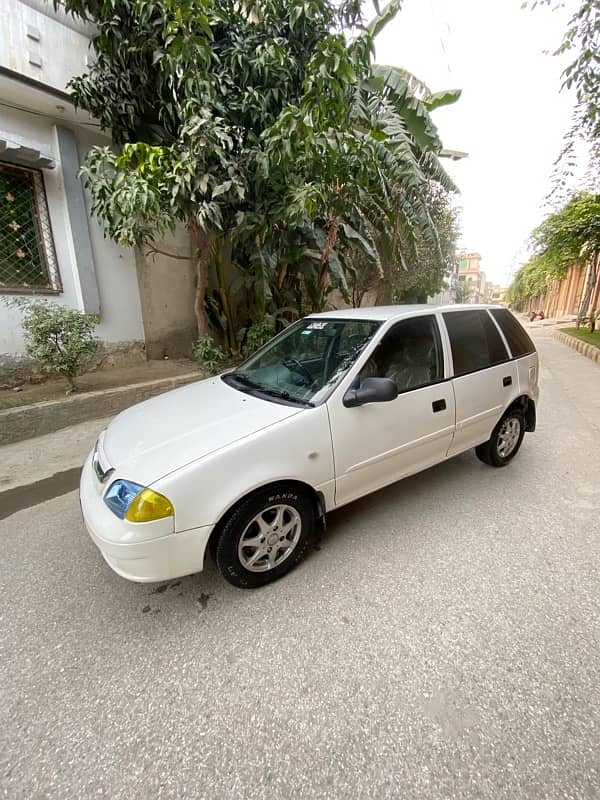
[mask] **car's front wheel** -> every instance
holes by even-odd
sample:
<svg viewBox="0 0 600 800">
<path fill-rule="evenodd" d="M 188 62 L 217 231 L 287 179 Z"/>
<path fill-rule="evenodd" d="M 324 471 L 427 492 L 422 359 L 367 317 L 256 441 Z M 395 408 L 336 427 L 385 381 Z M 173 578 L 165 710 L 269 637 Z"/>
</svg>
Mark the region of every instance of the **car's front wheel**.
<svg viewBox="0 0 600 800">
<path fill-rule="evenodd" d="M 522 443 L 525 431 L 525 420 L 520 410 L 514 409 L 507 412 L 495 427 L 489 440 L 483 444 L 476 447 L 476 454 L 481 461 L 492 466 L 501 467 L 509 463 L 517 453 Z"/>
<path fill-rule="evenodd" d="M 315 522 L 313 505 L 308 494 L 298 487 L 282 485 L 257 491 L 243 501 L 226 520 L 215 548 L 215 558 L 218 568 L 228 582 L 242 588 L 257 588 L 281 577 L 292 569 L 305 554 L 313 537 Z"/>
</svg>

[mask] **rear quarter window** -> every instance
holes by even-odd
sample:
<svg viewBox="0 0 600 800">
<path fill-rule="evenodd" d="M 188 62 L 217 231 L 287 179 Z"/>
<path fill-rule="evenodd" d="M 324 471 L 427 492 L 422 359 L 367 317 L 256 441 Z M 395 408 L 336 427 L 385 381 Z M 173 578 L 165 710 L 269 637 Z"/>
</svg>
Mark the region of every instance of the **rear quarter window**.
<svg viewBox="0 0 600 800">
<path fill-rule="evenodd" d="M 501 329 L 505 337 L 512 354 L 515 358 L 527 355 L 535 352 L 535 347 L 531 339 L 521 325 L 507 309 L 490 309 L 489 311 Z"/>
<path fill-rule="evenodd" d="M 509 356 L 496 326 L 485 310 L 477 309 L 472 311 L 464 311 L 448 312 L 443 314 L 450 340 L 455 376 L 462 375 L 508 361 Z"/>
</svg>

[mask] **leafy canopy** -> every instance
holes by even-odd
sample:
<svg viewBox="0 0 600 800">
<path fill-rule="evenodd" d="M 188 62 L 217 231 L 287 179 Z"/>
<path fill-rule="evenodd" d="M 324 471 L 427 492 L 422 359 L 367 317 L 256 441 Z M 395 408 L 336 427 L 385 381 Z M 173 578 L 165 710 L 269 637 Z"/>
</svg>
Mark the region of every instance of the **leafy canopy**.
<svg viewBox="0 0 600 800">
<path fill-rule="evenodd" d="M 88 73 L 71 81 L 74 102 L 96 116 L 122 150 L 117 156 L 107 148 L 91 150 L 85 170 L 92 193 L 95 212 L 104 220 L 110 234 L 123 244 L 139 243 L 173 228 L 177 222 L 193 223 L 203 230 L 226 231 L 241 221 L 243 214 L 263 208 L 290 183 L 286 170 L 293 164 L 293 140 L 303 136 L 306 151 L 317 133 L 348 130 L 350 122 L 346 98 L 348 85 L 366 66 L 368 47 L 347 48 L 340 26 L 357 20 L 356 3 L 344 3 L 340 8 L 321 0 L 264 0 L 250 5 L 218 0 L 113 0 L 101 3 L 91 0 L 66 0 L 65 9 L 95 23 L 100 31 L 93 41 L 97 59 Z"/>
<path fill-rule="evenodd" d="M 597 258 L 600 251 L 600 195 L 582 192 L 572 197 L 560 210 L 550 214 L 533 232 L 531 238 L 533 249 L 533 256 L 518 272 L 509 290 L 510 301 L 520 306 L 527 299 L 541 296 L 551 280 L 564 277 L 571 266 L 585 264 Z"/>
<path fill-rule="evenodd" d="M 566 88 L 575 90 L 577 102 L 582 112 L 581 119 L 591 137 L 596 138 L 600 137 L 600 0 L 581 0 L 570 18 L 561 44 L 555 54 L 569 53 L 575 56 L 565 69 L 563 75 L 563 83 Z M 556 0 L 534 0 L 530 5 L 546 5 L 558 7 Z"/>
<path fill-rule="evenodd" d="M 554 55 L 568 54 L 572 59 L 564 70 L 562 77 L 562 87 L 574 90 L 576 101 L 570 129 L 565 136 L 563 146 L 556 162 L 551 194 L 568 192 L 580 155 L 580 141 L 586 142 L 589 146 L 589 158 L 586 183 L 597 190 L 600 161 L 600 0 L 579 0 L 569 20 L 560 45 L 555 51 Z M 531 0 L 523 4 L 533 7 L 544 5 L 556 9 L 564 7 L 564 0 Z"/>
<path fill-rule="evenodd" d="M 551 214 L 534 231 L 532 235 L 535 256 L 545 265 L 549 273 L 556 277 L 563 277 L 570 266 L 585 263 L 600 250 L 600 195 L 582 192 L 572 198 L 559 210 Z"/>
<path fill-rule="evenodd" d="M 97 59 L 88 73 L 71 82 L 74 102 L 99 119 L 120 149 L 93 148 L 83 169 L 91 193 L 94 213 L 102 220 L 109 235 L 124 245 L 146 244 L 182 223 L 189 228 L 198 251 L 197 312 L 202 312 L 208 267 L 214 267 L 219 291 L 205 299 L 212 319 L 222 326 L 233 351 L 239 326 L 284 306 L 322 308 L 333 285 L 346 292 L 357 263 L 366 259 L 380 276 L 391 262 L 417 266 L 424 248 L 441 266 L 445 260 L 430 203 L 432 184 L 450 193 L 456 189 L 438 159 L 445 153 L 429 112 L 460 97 L 456 90 L 436 94 L 400 68 L 372 65 L 373 36 L 399 12 L 400 0 L 393 0 L 365 26 L 358 0 L 258 0 L 247 4 L 232 0 L 65 0 L 66 10 L 95 24 L 98 32 L 92 41 Z M 238 269 L 242 290 L 233 302 L 226 281 L 227 263 Z"/>
</svg>

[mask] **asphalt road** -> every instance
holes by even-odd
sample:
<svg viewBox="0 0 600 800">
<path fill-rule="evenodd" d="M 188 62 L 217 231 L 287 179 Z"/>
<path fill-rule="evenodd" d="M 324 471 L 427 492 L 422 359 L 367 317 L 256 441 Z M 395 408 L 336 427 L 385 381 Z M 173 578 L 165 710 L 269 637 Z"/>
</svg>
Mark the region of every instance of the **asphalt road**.
<svg viewBox="0 0 600 800">
<path fill-rule="evenodd" d="M 0 796 L 6 798 L 369 798 L 599 798 L 600 790 L 600 369 L 542 332 L 537 335 L 543 363 L 539 426 L 510 467 L 499 471 L 482 465 L 471 452 L 336 512 L 321 547 L 283 581 L 259 591 L 245 592 L 226 585 L 211 567 L 204 574 L 157 586 L 128 584 L 110 571 L 82 529 L 75 492 L 11 515 L 0 523 Z"/>
</svg>

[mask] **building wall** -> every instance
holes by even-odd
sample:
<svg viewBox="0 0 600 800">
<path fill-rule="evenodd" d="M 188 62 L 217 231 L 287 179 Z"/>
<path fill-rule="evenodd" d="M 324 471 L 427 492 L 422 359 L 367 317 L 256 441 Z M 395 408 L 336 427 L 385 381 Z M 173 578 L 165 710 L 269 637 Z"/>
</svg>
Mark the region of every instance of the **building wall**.
<svg viewBox="0 0 600 800">
<path fill-rule="evenodd" d="M 468 302 L 475 303 L 486 302 L 488 296 L 485 273 L 481 269 L 481 254 L 474 252 L 462 252 L 457 255 L 458 265 L 458 279 L 460 283 L 466 283 L 471 289 L 471 296 Z"/>
<path fill-rule="evenodd" d="M 459 269 L 459 273 L 467 272 L 480 273 L 481 256 L 478 252 L 462 252 L 458 254 Z"/>
<path fill-rule="evenodd" d="M 577 315 L 585 288 L 589 268 L 585 266 L 572 266 L 564 279 L 553 281 L 545 293 L 528 301 L 524 308 L 525 311 L 542 311 L 546 317 L 559 317 Z M 600 309 L 600 280 L 597 280 L 595 288 L 591 298 L 589 309 Z"/>
<path fill-rule="evenodd" d="M 506 296 L 507 289 L 498 285 L 492 285 L 490 297 L 490 302 L 497 304 L 504 304 Z"/>
<path fill-rule="evenodd" d="M 0 7 L 0 65 L 6 68 L 56 89 L 64 91 L 70 78 L 84 72 L 91 55 L 89 45 L 89 27 L 77 22 L 60 11 L 54 12 L 53 3 L 46 0 L 2 0 Z"/>
<path fill-rule="evenodd" d="M 99 314 L 98 336 L 108 349 L 140 351 L 145 345 L 148 357 L 188 355 L 196 333 L 194 310 L 195 277 L 192 263 L 160 255 L 149 257 L 121 247 L 105 237 L 99 222 L 91 216 L 90 197 L 84 192 L 76 171 L 92 145 L 110 145 L 110 139 L 100 131 L 97 122 L 84 112 L 75 110 L 69 101 L 67 85 L 71 77 L 84 73 L 94 55 L 89 43 L 94 28 L 53 7 L 51 0 L 3 0 L 0 6 L 0 159 L 31 167 L 3 148 L 7 142 L 31 149 L 55 160 L 55 168 L 42 171 L 62 289 L 59 294 L 43 295 L 48 301 Z M 0 372 L 8 374 L 14 361 L 22 375 L 22 358 L 25 348 L 18 310 L 3 303 L 15 295 L 0 292 Z M 190 256 L 190 239 L 183 229 L 163 245 L 167 251 Z"/>
<path fill-rule="evenodd" d="M 53 157 L 56 163 L 55 168 L 42 171 L 57 260 L 63 289 L 60 294 L 44 296 L 50 301 L 83 310 L 83 301 L 80 278 L 77 271 L 76 255 L 68 215 L 63 172 L 58 146 L 55 120 L 36 114 L 4 108 L 1 112 L 0 127 L 13 138 L 32 145 Z M 121 248 L 105 236 L 100 226 L 95 220 L 88 218 L 89 234 L 100 302 L 100 323 L 96 331 L 100 339 L 107 343 L 140 342 L 144 337 L 134 255 L 133 250 Z M 8 300 L 14 295 L 0 294 L 0 354 L 23 354 L 25 349 L 18 310 L 6 306 L 2 299 Z M 80 160 L 93 144 L 106 144 L 106 140 L 91 132 L 75 128 Z"/>
<path fill-rule="evenodd" d="M 162 254 L 145 254 L 139 249 L 136 254 L 137 277 L 140 295 L 147 356 L 152 359 L 190 356 L 192 342 L 198 337 L 194 309 L 195 287 L 196 283 L 190 236 L 183 227 L 175 233 L 155 245 L 165 252 L 174 254 L 179 258 L 171 258 Z"/>
</svg>

